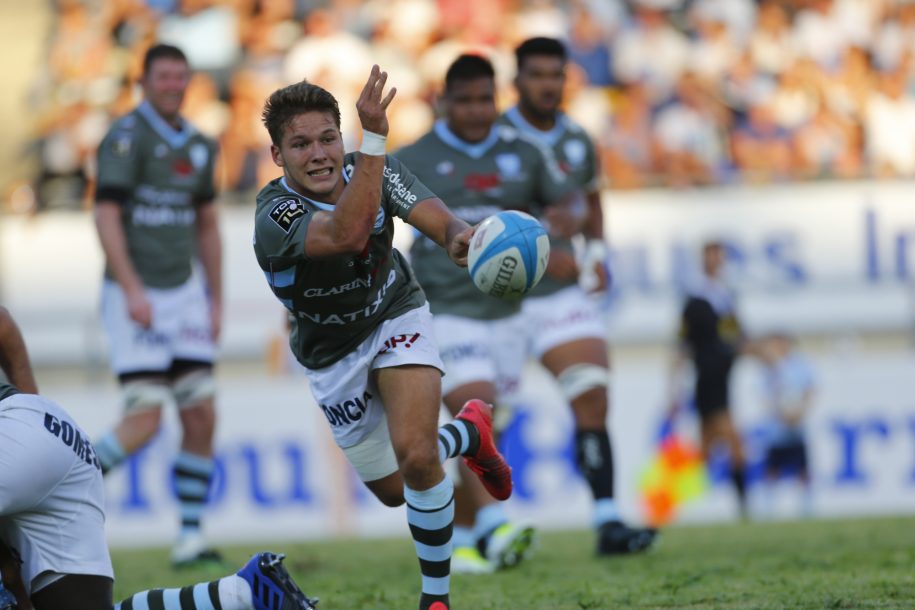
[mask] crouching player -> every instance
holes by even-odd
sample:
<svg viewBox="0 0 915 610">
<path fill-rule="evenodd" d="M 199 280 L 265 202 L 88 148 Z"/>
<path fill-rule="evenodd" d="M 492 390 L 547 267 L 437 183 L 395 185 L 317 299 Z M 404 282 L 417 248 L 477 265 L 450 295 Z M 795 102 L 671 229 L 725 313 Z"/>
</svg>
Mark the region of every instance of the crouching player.
<svg viewBox="0 0 915 610">
<path fill-rule="evenodd" d="M 492 441 L 491 407 L 478 399 L 468 401 L 455 420 L 437 431 L 443 365 L 432 334 L 431 317 L 425 297 L 404 257 L 392 247 L 395 214 L 445 249 L 455 265 L 465 266 L 471 227 L 457 218 L 398 160 L 385 156 L 386 110 L 397 90 L 382 94 L 387 75 L 374 66 L 356 105 L 363 132 L 360 154 L 344 154 L 339 107 L 332 93 L 304 81 L 273 92 L 264 108 L 263 119 L 271 137 L 273 161 L 283 169 L 283 177 L 270 182 L 257 196 L 254 250 L 271 289 L 292 315 L 291 349 L 306 371 L 314 397 L 325 413 L 337 442 L 368 488 L 387 506 L 407 505 L 407 516 L 423 575 L 420 610 L 448 610 L 454 510 L 454 486 L 441 467 L 444 459 L 461 455 L 495 498 L 505 500 L 512 491 L 510 470 Z"/>
<path fill-rule="evenodd" d="M 90 440 L 63 408 L 38 394 L 23 338 L 9 312 L 0 306 L 0 366 L 10 383 L 0 382 L 0 573 L 4 585 L 16 598 L 19 610 L 111 610 L 113 571 L 104 533 L 104 489 L 100 464 Z M 177 589 L 144 591 L 133 596 L 114 607 L 123 610 L 147 608 L 151 610 L 312 610 L 315 602 L 306 598 L 281 564 L 282 556 L 269 553 L 256 554 L 240 572 L 214 581 Z"/>
</svg>

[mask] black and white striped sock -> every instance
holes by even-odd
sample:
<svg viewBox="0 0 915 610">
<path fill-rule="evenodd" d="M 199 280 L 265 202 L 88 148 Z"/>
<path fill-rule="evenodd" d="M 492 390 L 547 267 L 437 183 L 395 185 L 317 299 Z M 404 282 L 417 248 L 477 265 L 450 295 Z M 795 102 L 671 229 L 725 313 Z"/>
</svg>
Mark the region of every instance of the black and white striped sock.
<svg viewBox="0 0 915 610">
<path fill-rule="evenodd" d="M 404 494 L 407 505 L 407 518 L 414 541 L 422 575 L 422 595 L 420 605 L 421 610 L 433 607 L 436 602 L 442 602 L 447 608 L 450 585 L 450 568 L 452 549 L 452 539 L 454 512 L 454 484 L 447 476 L 439 484 L 427 490 L 418 491 L 405 487 Z"/>
<path fill-rule="evenodd" d="M 178 589 L 155 589 L 138 593 L 114 606 L 114 610 L 253 610 L 253 604 L 250 586 L 245 580 L 235 574 L 214 581 L 196 584 Z"/>
</svg>

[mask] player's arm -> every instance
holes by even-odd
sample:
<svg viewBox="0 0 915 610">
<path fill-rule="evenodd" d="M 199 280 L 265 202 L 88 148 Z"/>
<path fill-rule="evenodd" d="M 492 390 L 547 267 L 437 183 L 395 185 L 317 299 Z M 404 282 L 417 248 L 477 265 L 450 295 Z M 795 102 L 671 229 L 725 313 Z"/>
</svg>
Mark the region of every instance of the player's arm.
<svg viewBox="0 0 915 610">
<path fill-rule="evenodd" d="M 384 150 L 365 152 L 365 131 L 386 138 L 388 131 L 388 120 L 385 112 L 397 91 L 392 87 L 385 97 L 382 93 L 388 75 L 375 64 L 356 104 L 363 132 L 363 146 L 357 160 L 350 180 L 340 196 L 332 212 L 316 212 L 310 222 L 306 233 L 304 249 L 307 257 L 316 258 L 358 254 L 364 249 L 372 231 L 381 201 L 381 184 L 385 162 Z"/>
<path fill-rule="evenodd" d="M 0 305 L 0 367 L 12 385 L 16 386 L 20 391 L 37 395 L 38 389 L 30 363 L 26 346 L 20 330 L 8 310 Z"/>
<path fill-rule="evenodd" d="M 198 253 L 206 278 L 210 306 L 211 324 L 211 331 L 214 340 L 218 339 L 221 328 L 222 306 L 222 246 L 217 207 L 213 200 L 197 207 L 196 233 Z"/>
<path fill-rule="evenodd" d="M 152 317 L 151 306 L 146 299 L 144 286 L 128 254 L 127 241 L 121 220 L 122 208 L 118 202 L 104 199 L 96 202 L 94 218 L 102 249 L 108 266 L 115 279 L 125 293 L 130 317 L 142 326 L 147 327 L 151 325 Z"/>
<path fill-rule="evenodd" d="M 0 579 L 2 579 L 3 585 L 16 599 L 18 610 L 32 610 L 33 607 L 27 593 L 22 579 L 20 563 L 15 557 L 7 544 L 0 539 Z"/>
<path fill-rule="evenodd" d="M 450 258 L 459 266 L 466 267 L 469 243 L 475 228 L 454 215 L 438 197 L 431 197 L 418 202 L 409 213 L 406 221 L 447 251 Z"/>
</svg>

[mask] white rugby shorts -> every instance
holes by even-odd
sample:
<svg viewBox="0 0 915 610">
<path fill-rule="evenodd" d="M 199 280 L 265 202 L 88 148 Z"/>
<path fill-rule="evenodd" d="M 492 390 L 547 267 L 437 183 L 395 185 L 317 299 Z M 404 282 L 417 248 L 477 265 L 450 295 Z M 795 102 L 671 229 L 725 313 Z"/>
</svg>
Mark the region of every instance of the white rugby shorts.
<svg viewBox="0 0 915 610">
<path fill-rule="evenodd" d="M 211 334 L 210 310 L 202 278 L 196 274 L 180 287 L 166 289 L 146 288 L 146 296 L 152 306 L 152 327 L 146 330 L 130 318 L 127 308 L 126 297 L 118 283 L 106 279 L 102 286 L 101 313 L 109 344 L 111 368 L 117 375 L 139 371 L 167 371 L 174 360 L 179 359 L 213 362 L 216 354 L 216 347 Z"/>
<path fill-rule="evenodd" d="M 446 374 L 443 380 L 443 395 L 471 382 L 489 382 L 495 386 L 500 401 L 507 401 L 519 390 L 521 375 L 526 357 L 525 348 L 524 320 L 520 314 L 494 320 L 480 320 L 444 314 L 434 316 L 433 324 Z"/>
<path fill-rule="evenodd" d="M 329 423 L 336 442 L 344 451 L 363 481 L 377 480 L 395 472 L 398 467 L 388 432 L 385 411 L 371 372 L 376 369 L 408 365 L 424 365 L 444 370 L 432 332 L 432 318 L 427 304 L 395 318 L 382 322 L 370 336 L 345 357 L 333 364 L 320 369 L 304 369 L 310 383 L 311 392 Z"/>
<path fill-rule="evenodd" d="M 23 581 L 30 590 L 36 577 L 44 573 L 97 575 L 113 578 L 113 571 L 105 536 L 104 491 L 102 474 L 89 439 L 67 412 L 50 400 L 32 394 L 17 394 L 0 401 L 0 538 L 21 557 Z"/>
<path fill-rule="evenodd" d="M 524 329 L 527 339 L 528 353 L 539 360 L 545 353 L 558 346 L 581 339 L 594 338 L 606 341 L 608 330 L 604 316 L 589 296 L 579 286 L 574 285 L 545 296 L 531 297 L 525 298 L 522 305 L 522 315 L 524 319 Z"/>
</svg>

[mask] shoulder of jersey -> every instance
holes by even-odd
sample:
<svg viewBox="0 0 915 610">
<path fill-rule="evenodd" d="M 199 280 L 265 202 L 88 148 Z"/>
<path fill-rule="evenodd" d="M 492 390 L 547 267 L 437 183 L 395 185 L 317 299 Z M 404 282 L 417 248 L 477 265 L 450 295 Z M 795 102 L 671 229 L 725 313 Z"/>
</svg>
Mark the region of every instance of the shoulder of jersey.
<svg viewBox="0 0 915 610">
<path fill-rule="evenodd" d="M 504 142 L 510 143 L 519 140 L 523 136 L 522 132 L 512 125 L 508 123 L 499 123 L 495 125 L 499 139 Z"/>
<path fill-rule="evenodd" d="M 137 117 L 135 110 L 116 119 L 111 126 L 111 131 L 133 131 L 137 129 L 139 125 L 138 117 Z"/>
</svg>

